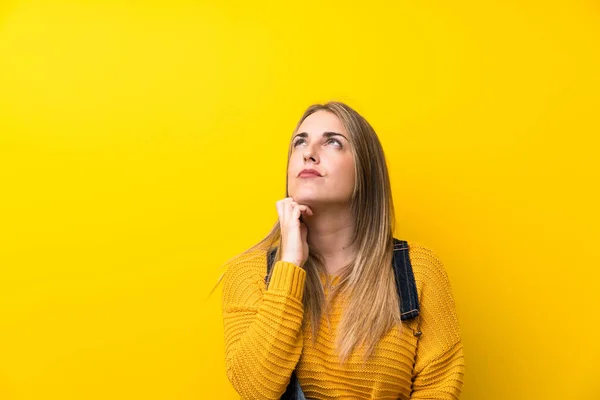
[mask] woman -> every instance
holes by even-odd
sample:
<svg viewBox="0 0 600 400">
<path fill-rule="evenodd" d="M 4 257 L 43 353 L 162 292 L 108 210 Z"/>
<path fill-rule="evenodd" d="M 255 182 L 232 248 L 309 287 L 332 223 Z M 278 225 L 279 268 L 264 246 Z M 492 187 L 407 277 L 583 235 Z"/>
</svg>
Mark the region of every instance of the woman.
<svg viewBox="0 0 600 400">
<path fill-rule="evenodd" d="M 289 147 L 285 198 L 276 202 L 279 219 L 268 235 L 256 245 L 229 261 L 223 279 L 222 307 L 224 324 L 226 373 L 233 386 L 243 399 L 279 399 L 283 396 L 314 399 L 458 399 L 461 392 L 464 369 L 464 359 L 459 326 L 449 280 L 441 262 L 431 250 L 417 243 L 407 242 L 420 306 L 419 317 L 405 321 L 401 320 L 400 301 L 391 264 L 394 247 L 394 211 L 388 173 L 383 150 L 374 130 L 366 120 L 350 107 L 340 102 L 309 106 L 296 126 Z M 275 253 L 274 263 L 267 276 L 267 256 L 272 248 Z"/>
</svg>

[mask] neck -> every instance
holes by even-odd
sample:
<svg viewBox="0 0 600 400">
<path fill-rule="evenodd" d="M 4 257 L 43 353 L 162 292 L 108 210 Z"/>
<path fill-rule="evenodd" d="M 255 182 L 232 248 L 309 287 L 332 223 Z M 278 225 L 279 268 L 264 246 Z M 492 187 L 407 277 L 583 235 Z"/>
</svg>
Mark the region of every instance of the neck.
<svg viewBox="0 0 600 400">
<path fill-rule="evenodd" d="M 314 214 L 311 216 L 304 215 L 302 218 L 308 229 L 307 241 L 311 249 L 321 255 L 325 262 L 325 267 L 328 274 L 336 275 L 340 269 L 352 260 L 355 254 L 356 244 L 350 245 L 354 228 L 354 218 L 349 205 L 342 207 L 336 205 L 334 206 L 310 206 Z"/>
</svg>

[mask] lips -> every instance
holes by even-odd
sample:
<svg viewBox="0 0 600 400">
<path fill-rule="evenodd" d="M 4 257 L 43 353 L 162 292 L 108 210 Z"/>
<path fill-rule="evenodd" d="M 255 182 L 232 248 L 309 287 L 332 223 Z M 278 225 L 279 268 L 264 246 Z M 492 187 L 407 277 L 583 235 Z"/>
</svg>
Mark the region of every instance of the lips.
<svg viewBox="0 0 600 400">
<path fill-rule="evenodd" d="M 317 170 L 311 169 L 304 169 L 299 173 L 298 177 L 318 177 L 322 176 Z"/>
</svg>

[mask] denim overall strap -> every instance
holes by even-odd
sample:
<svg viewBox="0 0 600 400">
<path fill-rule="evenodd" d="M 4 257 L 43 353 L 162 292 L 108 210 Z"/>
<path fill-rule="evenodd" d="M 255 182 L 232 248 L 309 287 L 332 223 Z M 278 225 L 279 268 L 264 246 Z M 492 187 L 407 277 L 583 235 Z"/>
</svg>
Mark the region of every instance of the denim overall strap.
<svg viewBox="0 0 600 400">
<path fill-rule="evenodd" d="M 393 264 L 397 290 L 401 304 L 401 320 L 407 320 L 412 319 L 418 316 L 420 309 L 417 290 L 409 255 L 409 247 L 407 241 L 401 240 L 394 238 Z"/>
<path fill-rule="evenodd" d="M 401 240 L 394 238 L 394 248 L 392 262 L 397 291 L 400 301 L 400 305 L 401 321 L 409 320 L 417 317 L 420 310 L 416 285 L 409 255 L 409 247 L 407 241 Z M 306 400 L 297 378 L 295 369 L 291 375 L 289 383 L 285 391 L 279 400 Z M 274 262 L 275 254 L 278 248 L 273 248 L 267 254 L 267 273 L 265 277 L 266 282 Z"/>
</svg>

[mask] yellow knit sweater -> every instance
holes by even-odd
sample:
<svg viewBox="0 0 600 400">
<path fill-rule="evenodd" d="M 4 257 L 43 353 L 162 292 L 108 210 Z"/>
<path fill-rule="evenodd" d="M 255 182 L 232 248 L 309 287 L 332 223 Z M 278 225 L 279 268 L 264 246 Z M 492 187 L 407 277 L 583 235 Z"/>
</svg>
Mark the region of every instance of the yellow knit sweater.
<svg viewBox="0 0 600 400">
<path fill-rule="evenodd" d="M 309 324 L 302 324 L 304 313 L 302 301 L 306 276 L 305 270 L 292 263 L 279 261 L 274 264 L 271 280 L 267 289 L 264 281 L 267 260 L 265 251 L 257 251 L 236 257 L 228 263 L 223 280 L 222 308 L 224 324 L 226 375 L 242 399 L 279 399 L 285 390 L 292 372 L 296 368 L 297 377 L 307 399 L 458 399 L 462 389 L 465 366 L 459 326 L 449 280 L 442 263 L 431 250 L 417 243 L 409 242 L 409 254 L 415 277 L 421 309 L 419 318 L 403 322 L 403 329 L 393 328 L 379 343 L 373 357 L 363 366 L 359 354 L 352 355 L 348 363 L 341 365 L 334 350 L 334 333 L 344 308 L 344 298 L 336 296 L 330 315 L 331 327 L 326 324 L 324 315 L 315 346 L 310 339 Z M 413 334 L 418 331 L 423 332 L 419 337 Z"/>
</svg>

